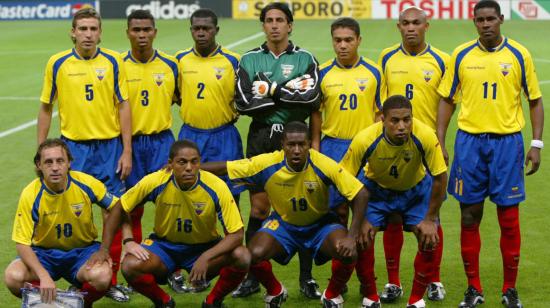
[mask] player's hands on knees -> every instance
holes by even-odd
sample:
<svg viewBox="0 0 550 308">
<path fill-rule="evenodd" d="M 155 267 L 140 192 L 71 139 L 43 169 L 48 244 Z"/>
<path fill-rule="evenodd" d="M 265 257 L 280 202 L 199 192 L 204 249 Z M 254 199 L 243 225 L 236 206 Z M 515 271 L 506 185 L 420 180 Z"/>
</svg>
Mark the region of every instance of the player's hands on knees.
<svg viewBox="0 0 550 308">
<path fill-rule="evenodd" d="M 124 246 L 126 253 L 134 256 L 139 260 L 144 261 L 148 260 L 150 255 L 148 250 L 143 247 L 139 244 L 133 241 L 128 241 Z"/>
<path fill-rule="evenodd" d="M 357 239 L 347 236 L 346 237 L 339 239 L 336 245 L 336 249 L 338 254 L 344 258 L 350 258 L 355 259 L 357 255 L 356 240 Z"/>
<path fill-rule="evenodd" d="M 41 277 L 40 280 L 40 289 L 41 301 L 48 304 L 52 303 L 56 298 L 56 287 L 55 283 L 49 275 L 46 277 Z"/>
<path fill-rule="evenodd" d="M 208 258 L 206 258 L 203 253 L 197 260 L 196 260 L 193 266 L 189 275 L 189 280 L 190 284 L 195 285 L 205 284 L 207 277 L 208 263 Z"/>
<path fill-rule="evenodd" d="M 123 152 L 121 156 L 118 161 L 116 173 L 120 173 L 120 178 L 121 180 L 125 180 L 127 178 L 131 171 L 132 167 L 132 156 L 131 152 Z"/>
<path fill-rule="evenodd" d="M 107 262 L 111 268 L 112 264 L 112 261 L 109 254 L 107 250 L 105 249 L 100 248 L 99 250 L 92 254 L 86 263 L 86 269 L 88 270 L 90 269 L 97 264 L 102 264 L 103 262 Z"/>
<path fill-rule="evenodd" d="M 362 224 L 361 229 L 361 233 L 359 234 L 357 243 L 360 250 L 364 250 L 368 248 L 369 246 L 373 244 L 376 232 L 376 229 L 365 219 Z"/>
<path fill-rule="evenodd" d="M 419 232 L 418 237 L 419 241 L 419 245 L 421 246 L 423 250 L 430 250 L 435 248 L 439 243 L 439 237 L 437 233 L 437 223 L 431 220 L 424 219 L 416 226 Z"/>
<path fill-rule="evenodd" d="M 538 171 L 541 161 L 540 153 L 540 149 L 531 147 L 526 156 L 525 163 L 525 167 L 527 168 L 529 164 L 530 161 L 531 163 L 531 169 L 525 174 L 528 176 L 533 174 Z"/>
</svg>

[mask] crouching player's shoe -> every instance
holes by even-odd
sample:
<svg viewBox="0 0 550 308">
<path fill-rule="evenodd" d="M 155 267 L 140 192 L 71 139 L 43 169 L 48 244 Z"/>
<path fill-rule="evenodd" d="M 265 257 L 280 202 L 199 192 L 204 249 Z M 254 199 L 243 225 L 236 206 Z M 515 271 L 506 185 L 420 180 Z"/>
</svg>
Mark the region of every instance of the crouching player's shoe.
<svg viewBox="0 0 550 308">
<path fill-rule="evenodd" d="M 478 306 L 479 305 L 484 303 L 484 298 L 483 294 L 478 291 L 477 289 L 472 286 L 469 286 L 465 292 L 464 295 L 464 300 L 460 303 L 458 307 L 461 308 L 474 308 Z"/>
<path fill-rule="evenodd" d="M 397 285 L 388 283 L 384 287 L 384 289 L 380 295 L 380 298 L 381 302 L 387 303 L 391 303 L 395 301 L 400 297 L 403 295 L 403 291 L 402 287 Z"/>
<path fill-rule="evenodd" d="M 321 298 L 321 303 L 323 307 L 324 308 L 343 308 L 344 306 L 344 300 L 342 296 L 340 295 L 337 297 L 330 299 L 326 298 L 325 294 L 326 290 L 325 290 L 322 295 Z"/>
<path fill-rule="evenodd" d="M 125 293 L 120 285 L 115 285 L 110 288 L 104 296 L 112 299 L 118 302 L 128 302 L 131 298 Z"/>
<path fill-rule="evenodd" d="M 319 290 L 319 286 L 314 279 L 310 279 L 305 281 L 300 281 L 300 292 L 306 296 L 307 298 L 314 299 L 319 299 L 321 298 L 321 294 Z"/>
<path fill-rule="evenodd" d="M 274 296 L 265 294 L 267 295 L 264 296 L 265 308 L 277 308 L 281 307 L 288 297 L 288 292 L 284 286 L 283 286 L 281 291 L 280 294 Z"/>
<path fill-rule="evenodd" d="M 248 279 L 248 277 L 245 281 L 244 280 L 234 292 L 233 290 L 232 296 L 233 298 L 246 297 L 247 297 L 251 295 L 260 291 L 260 287 L 259 282 L 255 279 Z"/>
<path fill-rule="evenodd" d="M 408 308 L 426 308 L 425 300 L 421 299 L 420 300 L 412 304 L 408 304 L 407 307 Z"/>
<path fill-rule="evenodd" d="M 183 275 L 183 274 L 175 272 L 168 277 L 168 284 L 172 290 L 176 292 L 177 293 L 186 293 L 187 291 L 185 284 L 185 279 Z"/>
<path fill-rule="evenodd" d="M 161 302 L 155 303 L 155 308 L 175 308 L 176 306 L 175 301 L 170 297 L 169 301 L 165 303 Z"/>
<path fill-rule="evenodd" d="M 445 288 L 441 282 L 433 282 L 428 285 L 427 292 L 428 299 L 434 301 L 440 301 L 444 299 L 446 294 Z"/>
<path fill-rule="evenodd" d="M 381 303 L 380 300 L 374 301 L 366 297 L 363 297 L 361 308 L 379 308 L 381 307 Z"/>
<path fill-rule="evenodd" d="M 523 308 L 523 306 L 518 296 L 517 290 L 514 288 L 508 288 L 505 293 L 502 294 L 502 303 L 505 307 L 510 308 Z"/>
</svg>

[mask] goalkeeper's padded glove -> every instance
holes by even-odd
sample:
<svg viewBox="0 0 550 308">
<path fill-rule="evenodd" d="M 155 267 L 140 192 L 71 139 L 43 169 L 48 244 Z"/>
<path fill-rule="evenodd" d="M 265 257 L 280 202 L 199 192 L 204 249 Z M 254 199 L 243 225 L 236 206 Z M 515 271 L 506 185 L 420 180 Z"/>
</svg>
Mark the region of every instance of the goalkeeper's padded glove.
<svg viewBox="0 0 550 308">
<path fill-rule="evenodd" d="M 253 82 L 252 92 L 254 96 L 259 97 L 264 97 L 273 96 L 277 86 L 277 82 L 271 82 L 267 76 L 262 72 L 258 72 L 257 75 L 257 80 Z"/>
<path fill-rule="evenodd" d="M 289 81 L 285 84 L 285 87 L 295 90 L 305 90 L 312 89 L 314 84 L 314 80 L 309 74 L 305 74 Z"/>
</svg>

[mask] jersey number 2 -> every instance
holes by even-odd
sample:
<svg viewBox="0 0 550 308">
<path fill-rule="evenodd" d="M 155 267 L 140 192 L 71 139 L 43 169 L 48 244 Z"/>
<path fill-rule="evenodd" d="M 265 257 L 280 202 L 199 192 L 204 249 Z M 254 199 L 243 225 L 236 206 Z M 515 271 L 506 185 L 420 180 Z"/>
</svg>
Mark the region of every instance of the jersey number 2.
<svg viewBox="0 0 550 308">
<path fill-rule="evenodd" d="M 197 99 L 204 99 L 204 96 L 202 96 L 202 92 L 203 92 L 205 88 L 205 84 L 201 82 L 199 82 L 197 86 L 198 90 L 197 97 Z"/>
</svg>

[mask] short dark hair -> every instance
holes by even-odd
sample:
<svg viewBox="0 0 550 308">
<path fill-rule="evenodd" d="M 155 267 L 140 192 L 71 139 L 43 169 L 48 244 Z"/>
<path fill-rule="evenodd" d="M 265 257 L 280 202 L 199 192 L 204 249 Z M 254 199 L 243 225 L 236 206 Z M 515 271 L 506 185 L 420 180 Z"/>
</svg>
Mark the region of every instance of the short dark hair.
<svg viewBox="0 0 550 308">
<path fill-rule="evenodd" d="M 473 11 L 474 12 L 474 16 L 477 11 L 477 10 L 485 8 L 491 8 L 495 9 L 496 12 L 499 17 L 501 14 L 501 10 L 500 6 L 498 2 L 493 0 L 482 0 L 475 4 Z"/>
<path fill-rule="evenodd" d="M 58 147 L 60 147 L 64 150 L 70 163 L 74 160 L 69 149 L 67 145 L 64 141 L 59 138 L 54 138 L 52 139 L 47 139 L 41 143 L 38 147 L 34 157 L 35 170 L 37 175 L 41 178 L 43 177 L 42 171 L 38 168 L 38 164 L 40 163 L 42 155 L 42 151 L 46 149 Z"/>
<path fill-rule="evenodd" d="M 154 28 L 155 26 L 155 21 L 154 17 L 149 10 L 145 10 L 139 9 L 140 10 L 135 10 L 130 13 L 127 18 L 127 24 L 128 28 L 130 25 L 130 21 L 133 19 L 143 20 L 144 19 L 151 20 Z"/>
<path fill-rule="evenodd" d="M 98 20 L 100 28 L 101 28 L 101 17 L 99 13 L 92 7 L 86 7 L 79 10 L 73 15 L 72 24 L 73 30 L 76 26 L 76 22 L 81 19 L 90 18 L 94 18 Z"/>
<path fill-rule="evenodd" d="M 308 125 L 303 122 L 297 121 L 293 121 L 284 125 L 283 135 L 283 139 L 287 137 L 285 136 L 290 133 L 305 133 L 307 137 L 308 140 L 312 140 L 311 139 L 310 131 Z"/>
<path fill-rule="evenodd" d="M 281 11 L 286 15 L 288 24 L 289 23 L 293 23 L 293 16 L 291 11 L 287 3 L 279 2 L 274 2 L 267 5 L 261 10 L 260 15 L 260 20 L 263 24 L 265 21 L 265 17 L 268 11 L 273 10 L 271 9 L 276 9 Z"/>
<path fill-rule="evenodd" d="M 390 109 L 399 109 L 403 108 L 412 110 L 412 105 L 409 99 L 401 95 L 393 95 L 386 99 L 386 100 L 383 105 L 382 110 L 384 116 L 386 116 Z"/>
<path fill-rule="evenodd" d="M 217 26 L 218 24 L 218 18 L 215 12 L 212 10 L 208 8 L 201 8 L 199 9 L 194 11 L 190 18 L 190 22 L 192 26 L 193 22 L 193 18 L 206 18 L 210 17 L 212 20 L 214 25 Z"/>
<path fill-rule="evenodd" d="M 179 140 L 173 143 L 170 149 L 169 155 L 169 159 L 172 160 L 181 149 L 187 148 L 191 148 L 197 151 L 197 152 L 200 157 L 200 151 L 197 145 L 197 144 L 190 140 L 186 139 L 182 140 Z"/>
<path fill-rule="evenodd" d="M 343 17 L 336 19 L 331 25 L 331 35 L 332 35 L 335 29 L 342 28 L 348 28 L 354 31 L 357 37 L 361 36 L 360 35 L 360 28 L 359 24 L 355 19 L 348 17 Z"/>
</svg>

